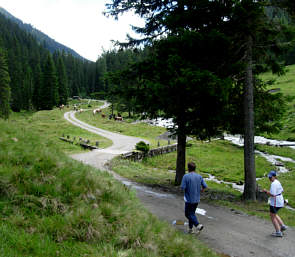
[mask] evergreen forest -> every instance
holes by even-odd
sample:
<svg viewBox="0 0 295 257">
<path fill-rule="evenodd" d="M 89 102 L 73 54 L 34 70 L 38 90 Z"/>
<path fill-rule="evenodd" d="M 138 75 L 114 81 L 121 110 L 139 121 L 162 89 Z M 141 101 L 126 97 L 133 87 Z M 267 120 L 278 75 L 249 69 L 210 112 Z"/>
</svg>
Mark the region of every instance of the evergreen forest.
<svg viewBox="0 0 295 257">
<path fill-rule="evenodd" d="M 24 23 L 1 8 L 0 17 L 0 41 L 1 57 L 7 67 L 6 77 L 9 82 L 5 89 L 6 99 L 9 95 L 8 106 L 10 110 L 18 112 L 22 110 L 38 110 L 51 109 L 62 104 L 67 104 L 68 98 L 74 96 L 86 98 L 107 99 L 111 102 L 116 104 L 116 108 L 130 111 L 135 104 L 132 100 L 132 84 L 131 87 L 131 92 L 126 92 L 126 87 L 118 82 L 115 78 L 119 71 L 127 68 L 131 64 L 143 60 L 151 53 L 150 48 L 146 46 L 143 50 L 134 50 L 122 48 L 118 50 L 105 51 L 95 62 L 90 61 L 81 57 L 76 53 L 66 47 L 61 48 L 59 43 L 52 40 L 42 41 L 42 39 L 50 37 L 35 29 L 30 25 Z M 290 51 L 282 57 L 282 62 L 289 65 L 295 63 L 294 46 Z M 125 74 L 129 84 L 133 72 L 127 69 L 128 74 Z M 269 11 L 269 15 L 276 15 L 273 11 Z M 281 19 L 287 19 L 283 14 Z M 7 115 L 10 113 L 6 111 Z"/>
<path fill-rule="evenodd" d="M 67 104 L 68 98 L 73 96 L 84 97 L 100 98 L 104 97 L 110 86 L 105 75 L 108 72 L 113 72 L 120 69 L 128 63 L 137 59 L 140 54 L 135 53 L 131 50 L 121 51 L 116 50 L 106 51 L 94 62 L 74 56 L 71 52 L 57 50 L 53 52 L 53 47 L 45 43 L 41 43 L 33 34 L 23 28 L 20 23 L 8 18 L 4 14 L 0 13 L 0 39 L 1 59 L 4 66 L 7 66 L 5 75 L 7 84 L 5 88 L 6 96 L 0 99 L 5 99 L 10 104 L 6 105 L 12 111 L 17 112 L 24 110 L 49 110 L 62 104 Z M 10 113 L 6 111 L 5 117 Z M 3 93 L 4 95 L 4 83 L 3 86 Z"/>
</svg>

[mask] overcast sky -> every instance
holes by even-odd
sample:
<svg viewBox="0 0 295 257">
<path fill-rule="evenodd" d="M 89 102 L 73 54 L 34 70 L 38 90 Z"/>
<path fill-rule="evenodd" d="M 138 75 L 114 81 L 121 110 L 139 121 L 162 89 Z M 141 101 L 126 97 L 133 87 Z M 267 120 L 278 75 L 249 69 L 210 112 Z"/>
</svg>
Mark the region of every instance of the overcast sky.
<svg viewBox="0 0 295 257">
<path fill-rule="evenodd" d="M 133 34 L 130 25 L 142 25 L 142 21 L 137 17 L 130 15 L 132 14 L 120 16 L 118 22 L 111 18 L 104 17 L 102 13 L 105 9 L 105 4 L 111 1 L 105 0 L 0 0 L 0 6 L 5 9 L 17 18 L 21 19 L 24 23 L 28 23 L 49 36 L 58 42 L 70 47 L 82 56 L 92 61 L 96 61 L 98 56 L 102 53 L 102 49 L 107 50 L 111 49 L 112 45 L 110 40 L 114 40 L 125 41 L 127 32 Z"/>
</svg>

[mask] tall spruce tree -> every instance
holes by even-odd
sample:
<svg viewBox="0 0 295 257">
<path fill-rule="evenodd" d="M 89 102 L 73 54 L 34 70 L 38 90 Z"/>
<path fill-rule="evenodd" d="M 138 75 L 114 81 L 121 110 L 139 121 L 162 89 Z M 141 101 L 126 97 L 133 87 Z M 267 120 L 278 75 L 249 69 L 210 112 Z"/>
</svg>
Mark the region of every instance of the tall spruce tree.
<svg viewBox="0 0 295 257">
<path fill-rule="evenodd" d="M 204 139 L 220 134 L 227 107 L 227 101 L 232 88 L 232 83 L 225 69 L 219 68 L 227 57 L 229 49 L 226 50 L 227 40 L 220 33 L 207 33 L 207 35 L 196 32 L 187 31 L 174 36 L 170 36 L 155 43 L 151 55 L 143 61 L 132 66 L 122 74 L 118 76 L 119 86 L 123 92 L 116 94 L 122 96 L 130 100 L 133 95 L 136 110 L 141 113 L 145 113 L 152 118 L 160 117 L 167 118 L 172 118 L 175 125 L 174 132 L 176 132 L 178 145 L 177 150 L 177 157 L 175 183 L 179 185 L 185 172 L 185 157 L 186 139 L 187 135 L 195 135 L 199 138 Z M 215 64 L 210 67 L 212 60 Z M 219 46 L 213 48 L 212 45 Z M 221 53 L 219 47 L 223 49 Z"/>
<path fill-rule="evenodd" d="M 40 62 L 38 62 L 35 67 L 34 72 L 34 84 L 33 95 L 32 99 L 33 105 L 36 110 L 40 110 L 41 108 L 41 92 L 43 85 L 43 77 L 41 69 Z"/>
<path fill-rule="evenodd" d="M 10 77 L 8 72 L 8 68 L 4 51 L 0 46 L 0 118 L 8 119 L 9 118 L 10 110 Z"/>
<path fill-rule="evenodd" d="M 26 110 L 30 110 L 33 109 L 33 105 L 32 101 L 33 95 L 33 76 L 31 68 L 28 66 L 27 66 L 24 72 L 24 76 L 21 90 L 22 92 L 23 99 L 22 104 L 23 102 L 22 109 Z"/>
<path fill-rule="evenodd" d="M 40 91 L 40 106 L 42 110 L 49 110 L 53 109 L 57 105 L 59 101 L 58 90 L 58 85 L 56 73 L 56 70 L 51 54 L 48 54 L 47 57 L 44 68 L 43 77 L 43 82 L 42 87 Z"/>
<path fill-rule="evenodd" d="M 223 4 L 219 1 L 175 1 L 171 2 L 159 1 L 154 2 L 133 0 L 129 1 L 113 1 L 113 5 L 108 5 L 110 14 L 115 16 L 131 8 L 147 20 L 144 28 L 136 28 L 136 31 L 145 36 L 144 42 L 149 44 L 152 42 L 152 52 L 151 57 L 132 68 L 136 71 L 136 76 L 139 83 L 135 89 L 138 99 L 138 103 L 149 116 L 153 117 L 161 115 L 166 118 L 173 118 L 178 139 L 178 145 L 175 184 L 180 184 L 185 171 L 185 157 L 186 135 L 193 134 L 201 138 L 213 136 L 219 133 L 224 109 L 231 85 L 230 71 L 234 68 L 230 60 L 229 49 L 230 44 L 225 35 L 220 32 L 220 28 L 226 21 L 227 9 L 222 10 Z M 129 45 L 143 42 L 130 39 Z M 167 37 L 156 40 L 163 32 Z M 131 69 L 129 74 L 134 74 Z"/>
<path fill-rule="evenodd" d="M 64 63 L 62 57 L 60 56 L 57 61 L 57 66 L 58 84 L 59 102 L 59 104 L 67 104 L 69 95 L 68 88 L 67 76 Z"/>
<path fill-rule="evenodd" d="M 20 44 L 16 37 L 13 37 L 10 48 L 8 48 L 8 56 L 9 72 L 11 79 L 11 109 L 14 111 L 19 111 L 22 109 L 23 103 L 21 88 L 23 76 L 23 70 L 21 58 L 21 53 Z"/>
<path fill-rule="evenodd" d="M 282 56 L 290 44 L 294 39 L 294 29 L 284 20 L 275 15 L 271 16 L 269 10 L 276 10 L 275 13 L 283 13 L 291 19 L 288 13 L 291 10 L 287 4 L 291 1 L 279 1 L 265 0 L 261 1 L 245 0 L 235 2 L 232 8 L 232 14 L 230 20 L 227 34 L 230 35 L 237 46 L 234 52 L 240 55 L 240 61 L 244 66 L 244 72 L 242 72 L 238 82 L 243 85 L 244 101 L 244 129 L 239 131 L 244 135 L 244 169 L 245 183 L 243 195 L 245 199 L 256 200 L 256 173 L 255 169 L 254 136 L 259 131 L 258 121 L 254 121 L 255 113 L 255 105 L 259 105 L 259 103 L 254 103 L 255 97 L 255 91 L 259 90 L 261 82 L 258 78 L 259 74 L 267 70 L 271 70 L 279 75 L 284 72 L 284 63 L 280 61 Z M 265 92 L 265 99 L 271 99 Z"/>
<path fill-rule="evenodd" d="M 250 140 L 249 144 L 246 141 L 245 154 L 250 156 L 245 158 L 245 165 L 250 160 L 252 166 L 245 168 L 245 198 L 255 200 L 255 168 L 253 164 L 254 145 L 252 140 L 254 136 L 254 109 L 253 102 L 254 96 L 253 83 L 258 81 L 257 75 L 268 67 L 280 72 L 280 67 L 273 57 L 279 44 L 272 44 L 278 39 L 278 35 L 284 35 L 284 27 L 269 21 L 263 12 L 266 5 L 276 2 L 291 2 L 287 1 L 220 0 L 190 1 L 159 1 L 119 0 L 107 5 L 107 14 L 117 17 L 120 14 L 132 9 L 147 21 L 143 28 L 135 27 L 135 31 L 143 35 L 144 39 L 138 40 L 130 38 L 128 43 L 120 46 L 133 46 L 143 42 L 149 44 L 157 40 L 164 42 L 163 35 L 168 39 L 174 36 L 178 40 L 182 37 L 189 44 L 183 48 L 184 43 L 179 43 L 179 52 L 173 50 L 166 55 L 166 67 L 162 66 L 162 72 L 153 73 L 153 69 L 149 69 L 150 77 L 139 77 L 146 81 L 152 90 L 148 91 L 152 97 L 152 92 L 160 92 L 159 87 L 166 69 L 171 71 L 170 78 L 175 74 L 174 79 L 169 79 L 162 85 L 173 86 L 177 85 L 181 88 L 182 82 L 187 81 L 182 91 L 175 91 L 174 94 L 183 94 L 190 84 L 195 84 L 190 94 L 195 96 L 195 106 L 189 106 L 174 118 L 178 127 L 177 131 L 181 134 L 182 142 L 178 142 L 178 146 L 182 149 L 178 153 L 176 176 L 176 184 L 180 181 L 184 172 L 184 152 L 185 128 L 181 130 L 182 124 L 195 124 L 196 130 L 189 130 L 185 133 L 193 132 L 199 136 L 204 137 L 212 135 L 219 130 L 227 129 L 233 131 L 239 130 L 241 134 L 245 134 L 245 141 Z M 220 84 L 223 96 L 231 95 L 234 100 L 228 99 L 228 106 L 234 106 L 234 112 L 240 120 L 243 115 L 245 131 L 238 126 L 236 122 L 229 124 L 225 119 L 222 123 L 223 112 L 211 119 L 207 116 L 201 116 L 207 112 L 201 111 L 207 104 L 201 99 L 206 99 L 213 91 L 210 85 L 218 85 L 217 81 L 226 77 L 231 80 L 232 88 L 226 83 Z M 235 105 L 233 103 L 237 98 L 240 103 L 244 95 L 244 114 L 239 111 L 239 104 Z M 194 47 L 202 47 L 207 39 L 207 44 L 199 55 L 193 55 Z M 188 100 L 184 96 L 182 101 L 176 101 L 174 105 L 179 106 L 187 104 Z M 264 42 L 264 48 L 252 47 L 272 37 L 276 40 Z M 153 98 L 155 106 L 165 99 L 162 95 L 161 99 Z M 210 112 L 219 106 L 212 102 L 212 106 L 207 106 Z M 140 66 L 138 74 L 145 74 L 146 67 Z M 201 40 L 194 43 L 191 47 L 188 42 L 195 42 L 194 38 L 199 36 Z M 232 120 L 232 115 L 228 110 L 224 109 L 224 113 Z M 217 38 L 223 38 L 227 44 L 219 44 Z M 150 97 L 143 92 L 148 88 L 145 84 L 141 91 L 148 99 Z M 188 115 L 186 110 L 195 111 L 197 115 Z M 161 54 L 154 59 L 153 67 L 160 59 Z M 256 91 L 262 91 L 261 87 L 256 82 Z M 197 84 L 203 84 L 204 90 L 199 90 Z M 161 51 L 168 52 L 169 47 L 163 47 Z M 257 65 L 258 60 L 265 63 Z M 190 61 L 191 56 L 195 57 L 194 61 Z M 166 97 L 172 97 L 168 91 Z M 185 33 L 191 36 L 184 38 Z M 147 100 L 148 105 L 153 102 Z M 190 54 L 184 55 L 187 50 Z M 189 122 L 193 119 L 198 122 Z M 180 64 L 185 65 L 179 69 Z M 169 49 L 177 49 L 176 46 Z M 207 73 L 208 79 L 204 79 Z M 255 71 L 253 66 L 255 60 Z M 149 67 L 150 62 L 145 65 Z M 164 113 L 168 110 L 162 109 Z M 223 62 L 218 59 L 220 56 Z M 203 42 L 202 38 L 207 38 Z M 215 51 L 219 46 L 219 51 Z M 215 52 L 215 56 L 210 53 Z"/>
</svg>

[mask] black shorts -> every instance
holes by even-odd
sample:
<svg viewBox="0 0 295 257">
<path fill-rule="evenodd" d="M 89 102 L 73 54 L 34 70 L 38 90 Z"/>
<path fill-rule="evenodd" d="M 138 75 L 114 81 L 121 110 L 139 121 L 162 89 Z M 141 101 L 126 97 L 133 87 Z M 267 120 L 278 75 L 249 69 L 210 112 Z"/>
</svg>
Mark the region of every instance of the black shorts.
<svg viewBox="0 0 295 257">
<path fill-rule="evenodd" d="M 278 207 L 270 206 L 270 212 L 275 214 L 283 207 Z"/>
</svg>

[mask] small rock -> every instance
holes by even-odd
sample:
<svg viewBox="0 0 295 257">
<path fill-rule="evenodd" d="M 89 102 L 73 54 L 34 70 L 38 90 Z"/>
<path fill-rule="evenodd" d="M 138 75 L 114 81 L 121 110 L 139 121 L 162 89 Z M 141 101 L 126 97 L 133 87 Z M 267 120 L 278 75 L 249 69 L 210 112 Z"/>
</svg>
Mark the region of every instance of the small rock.
<svg viewBox="0 0 295 257">
<path fill-rule="evenodd" d="M 284 166 L 282 162 L 276 161 L 275 164 L 275 166 L 282 166 L 280 167 Z"/>
<path fill-rule="evenodd" d="M 88 193 L 87 196 L 88 199 L 92 200 L 96 200 L 96 198 L 92 193 Z"/>
<path fill-rule="evenodd" d="M 92 205 L 93 209 L 97 209 L 98 208 L 98 204 L 95 203 Z"/>
</svg>

